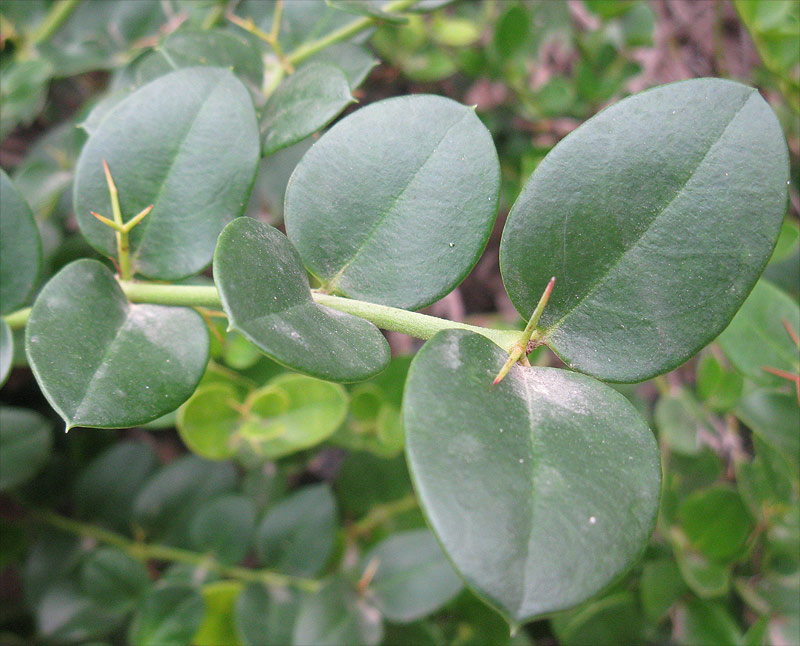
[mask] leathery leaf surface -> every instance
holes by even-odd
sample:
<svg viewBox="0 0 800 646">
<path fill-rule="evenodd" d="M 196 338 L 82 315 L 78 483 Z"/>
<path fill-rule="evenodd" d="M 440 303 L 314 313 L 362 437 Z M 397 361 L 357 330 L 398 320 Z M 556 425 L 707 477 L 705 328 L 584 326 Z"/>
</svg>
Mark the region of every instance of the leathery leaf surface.
<svg viewBox="0 0 800 646">
<path fill-rule="evenodd" d="M 312 376 L 333 381 L 348 382 L 364 380 L 380 372 L 389 361 L 388 344 L 379 330 L 368 321 L 315 304 L 312 299 L 307 276 L 295 249 L 285 236 L 273 227 L 249 218 L 240 218 L 229 224 L 220 235 L 214 259 L 214 276 L 230 326 L 241 333 L 271 358 L 288 367 Z"/>
<path fill-rule="evenodd" d="M 208 360 L 209 340 L 207 328 L 201 316 L 191 309 L 129 303 L 111 271 L 98 261 L 85 259 L 71 263 L 50 280 L 38 296 L 26 327 L 26 350 L 29 362 L 44 395 L 70 428 L 78 426 L 102 428 L 122 428 L 146 423 L 174 410 L 190 396 L 199 382 Z"/>
<path fill-rule="evenodd" d="M 504 282 L 515 308 L 527 319 L 551 276 L 556 275 L 556 288 L 540 322 L 547 343 L 572 367 L 607 381 L 638 382 L 677 367 L 718 335 L 739 309 L 767 263 L 779 232 L 787 201 L 788 152 L 776 115 L 755 89 L 723 79 L 696 79 L 658 87 L 624 100 L 596 115 L 559 143 L 538 167 L 512 209 L 503 233 L 499 258 Z"/>
<path fill-rule="evenodd" d="M 391 306 L 417 310 L 446 295 L 468 274 L 483 252 L 495 219 L 499 190 L 499 164 L 491 136 L 472 108 L 439 96 L 417 95 L 386 99 L 361 109 L 338 122 L 308 151 L 296 168 L 287 188 L 284 214 L 288 235 L 309 270 L 322 281 L 326 291 Z"/>
<path fill-rule="evenodd" d="M 661 474 L 657 442 L 639 414 L 621 394 L 590 377 L 558 369 L 514 366 L 500 385 L 491 384 L 508 355 L 484 337 L 465 331 L 447 330 L 435 335 L 416 356 L 409 374 L 403 405 L 408 463 L 423 510 L 447 554 L 471 588 L 499 610 L 513 626 L 543 614 L 567 608 L 588 599 L 631 567 L 645 546 L 654 526 L 659 498 Z"/>
</svg>

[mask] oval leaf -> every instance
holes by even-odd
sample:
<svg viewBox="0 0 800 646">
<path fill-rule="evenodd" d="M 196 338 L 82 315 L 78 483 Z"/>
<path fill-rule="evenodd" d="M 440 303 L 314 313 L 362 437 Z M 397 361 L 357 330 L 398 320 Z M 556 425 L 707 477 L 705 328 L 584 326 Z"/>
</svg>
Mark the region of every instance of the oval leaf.
<svg viewBox="0 0 800 646">
<path fill-rule="evenodd" d="M 4 171 L 0 170 L 0 315 L 14 311 L 25 303 L 31 294 L 41 270 L 42 254 L 40 236 L 30 208 Z"/>
<path fill-rule="evenodd" d="M 421 504 L 445 551 L 470 586 L 515 624 L 583 602 L 629 568 L 644 548 L 654 526 L 660 490 L 660 462 L 656 441 L 637 411 L 621 394 L 589 377 L 557 369 L 513 367 L 502 383 L 492 387 L 492 381 L 508 355 L 484 337 L 463 330 L 440 331 L 417 355 L 410 370 L 404 400 L 407 457 Z"/>
<path fill-rule="evenodd" d="M 776 116 L 755 89 L 720 79 L 698 79 L 658 87 L 622 101 L 598 114 L 558 144 L 538 167 L 511 211 L 501 241 L 500 262 L 505 286 L 518 312 L 529 317 L 550 277 L 556 275 L 556 287 L 540 322 L 545 341 L 572 367 L 609 381 L 640 381 L 665 372 L 685 361 L 723 330 L 743 302 L 767 262 L 781 226 L 787 198 L 788 161 L 786 145 Z"/>
<path fill-rule="evenodd" d="M 322 281 L 326 290 L 378 303 L 410 309 L 422 308 L 447 294 L 467 275 L 482 253 L 494 223 L 499 189 L 499 165 L 491 136 L 472 109 L 440 96 L 419 95 L 389 99 L 370 105 L 341 120 L 320 139 L 298 164 L 287 188 L 285 207 L 286 230 L 308 269 Z"/>
<path fill-rule="evenodd" d="M 191 585 L 165 585 L 149 593 L 141 603 L 128 630 L 128 641 L 135 646 L 183 646 L 190 643 L 192 638 L 201 625 L 205 614 L 205 604 L 203 596 Z"/>
<path fill-rule="evenodd" d="M 278 150 L 299 142 L 329 123 L 349 104 L 355 102 L 350 90 L 350 83 L 344 72 L 337 66 L 322 62 L 305 65 L 282 83 L 270 97 L 264 108 L 261 123 L 261 129 L 264 134 L 262 155 L 267 156 Z"/>
<path fill-rule="evenodd" d="M 134 265 L 138 272 L 151 278 L 173 280 L 199 272 L 210 263 L 218 234 L 227 222 L 243 213 L 259 162 L 259 135 L 254 108 L 247 90 L 230 71 L 217 68 L 195 67 L 179 70 L 161 77 L 142 87 L 114 107 L 84 146 L 76 170 L 74 208 L 82 233 L 97 250 L 109 256 L 116 255 L 115 231 L 93 218 L 91 210 L 111 218 L 112 212 L 102 162 L 107 161 L 117 186 L 124 220 L 129 219 L 151 204 L 155 207 L 130 234 Z"/>
<path fill-rule="evenodd" d="M 23 483 L 33 477 L 44 465 L 50 455 L 52 442 L 51 422 L 34 411 L 12 407 L 2 406 L 0 410 L 0 462 L 4 466 L 0 471 L 0 491 L 4 491 Z"/>
<path fill-rule="evenodd" d="M 189 531 L 192 545 L 196 550 L 205 554 L 211 554 L 220 562 L 226 564 L 236 564 L 244 558 L 249 548 L 255 527 L 255 518 L 256 512 L 253 504 L 245 496 L 227 495 L 216 498 L 200 507 L 192 520 Z"/>
<path fill-rule="evenodd" d="M 32 310 L 26 329 L 26 349 L 29 362 L 44 395 L 70 428 L 77 426 L 100 428 L 122 428 L 149 422 L 175 409 L 192 394 L 201 377 L 208 359 L 209 345 L 207 328 L 201 317 L 191 309 L 129 303 L 111 272 L 102 264 L 93 260 L 79 260 L 62 269 L 42 290 Z"/>
<path fill-rule="evenodd" d="M 400 623 L 408 623 L 431 614 L 453 598 L 462 588 L 462 581 L 453 569 L 432 533 L 426 529 L 398 533 L 380 542 L 363 560 L 363 571 L 375 566 L 374 575 L 368 589 L 370 598 L 389 621 Z"/>
<path fill-rule="evenodd" d="M 388 344 L 378 329 L 367 321 L 320 306 L 313 302 L 307 278 L 296 251 L 283 234 L 266 224 L 247 218 L 240 218 L 227 226 L 220 236 L 214 259 L 214 276 L 231 328 L 239 331 L 271 358 L 292 369 L 331 381 L 357 381 L 369 378 L 382 370 L 390 360 Z"/>
</svg>

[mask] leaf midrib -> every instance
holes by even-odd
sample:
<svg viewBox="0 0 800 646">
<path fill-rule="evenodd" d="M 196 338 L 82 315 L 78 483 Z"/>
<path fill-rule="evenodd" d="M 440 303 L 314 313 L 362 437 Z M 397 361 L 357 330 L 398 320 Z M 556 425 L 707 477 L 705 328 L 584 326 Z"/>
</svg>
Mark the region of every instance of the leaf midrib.
<svg viewBox="0 0 800 646">
<path fill-rule="evenodd" d="M 706 160 L 722 139 L 730 126 L 749 101 L 758 94 L 757 90 L 752 90 L 732 116 L 713 143 L 709 146 L 705 153 L 673 196 L 653 217 L 649 223 L 633 241 L 627 246 L 620 253 L 607 268 L 594 282 L 584 294 L 554 323 L 547 328 L 544 337 L 546 342 L 555 333 L 568 317 L 604 285 L 615 270 L 659 220 L 660 218 L 682 194 L 686 187 L 692 180 Z"/>
</svg>

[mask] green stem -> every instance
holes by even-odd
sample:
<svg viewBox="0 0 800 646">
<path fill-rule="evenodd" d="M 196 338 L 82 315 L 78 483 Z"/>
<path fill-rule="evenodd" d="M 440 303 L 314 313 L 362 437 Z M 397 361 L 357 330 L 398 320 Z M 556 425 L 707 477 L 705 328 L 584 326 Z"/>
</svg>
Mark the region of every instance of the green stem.
<svg viewBox="0 0 800 646">
<path fill-rule="evenodd" d="M 31 46 L 35 46 L 49 39 L 61 26 L 67 19 L 77 6 L 80 0 L 62 0 L 52 5 L 48 13 L 32 34 L 29 41 Z"/>
<path fill-rule="evenodd" d="M 33 517 L 54 527 L 75 535 L 92 539 L 98 542 L 113 546 L 140 560 L 154 560 L 188 564 L 205 568 L 223 577 L 248 582 L 258 582 L 263 584 L 290 587 L 313 592 L 319 588 L 320 582 L 313 579 L 286 575 L 270 570 L 246 568 L 221 564 L 210 555 L 164 545 L 141 543 L 94 525 L 84 523 L 60 515 L 48 510 L 32 510 Z"/>
<path fill-rule="evenodd" d="M 371 509 L 367 515 L 352 525 L 352 532 L 359 536 L 370 534 L 373 530 L 382 525 L 392 518 L 406 512 L 417 508 L 418 503 L 414 494 L 409 495 L 388 503 L 377 505 Z"/>
<path fill-rule="evenodd" d="M 403 333 L 421 339 L 428 339 L 441 330 L 460 329 L 471 331 L 484 336 L 506 351 L 510 351 L 519 338 L 521 332 L 514 330 L 499 330 L 456 322 L 424 314 L 348 298 L 312 292 L 312 296 L 318 304 L 368 320 L 380 328 Z M 222 304 L 215 286 L 199 286 L 173 285 L 120 280 L 120 285 L 131 302 L 176 306 L 199 307 L 220 309 Z M 30 309 L 15 312 L 6 316 L 6 321 L 12 329 L 24 328 Z"/>
<path fill-rule="evenodd" d="M 316 40 L 301 45 L 286 56 L 287 61 L 295 66 L 318 53 L 333 44 L 346 40 L 370 27 L 381 19 L 370 16 L 364 16 Z M 383 6 L 382 10 L 386 13 L 398 12 L 408 8 L 415 4 L 419 0 L 395 0 Z"/>
</svg>

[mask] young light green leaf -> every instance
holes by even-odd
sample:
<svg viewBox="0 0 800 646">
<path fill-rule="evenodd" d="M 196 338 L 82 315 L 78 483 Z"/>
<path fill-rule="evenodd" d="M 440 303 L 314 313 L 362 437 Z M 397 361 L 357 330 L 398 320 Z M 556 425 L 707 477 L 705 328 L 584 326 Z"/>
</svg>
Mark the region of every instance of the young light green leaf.
<svg viewBox="0 0 800 646">
<path fill-rule="evenodd" d="M 494 222 L 499 191 L 499 165 L 491 136 L 472 109 L 440 96 L 418 95 L 384 100 L 357 111 L 336 124 L 312 147 L 296 168 L 287 189 L 284 215 L 288 234 L 309 270 L 321 280 L 326 291 L 409 309 L 420 309 L 447 294 L 463 279 L 480 257 Z M 425 236 L 409 234 L 414 231 L 425 231 Z"/>
<path fill-rule="evenodd" d="M 217 237 L 225 224 L 243 212 L 258 165 L 259 155 L 258 130 L 254 108 L 247 90 L 230 71 L 212 67 L 193 67 L 179 70 L 158 78 L 139 89 L 115 106 L 92 134 L 83 149 L 76 170 L 74 208 L 82 233 L 97 250 L 110 257 L 116 253 L 114 231 L 91 216 L 91 210 L 109 217 L 112 212 L 101 160 L 107 160 L 118 189 L 123 216 L 128 219 L 151 204 L 153 211 L 130 233 L 132 257 L 136 271 L 151 278 L 173 280 L 199 272 L 210 263 Z"/>
<path fill-rule="evenodd" d="M 0 168 L 0 314 L 6 314 L 15 310 L 24 304 L 30 296 L 41 271 L 42 255 L 40 236 L 29 206 L 4 171 Z"/>
<path fill-rule="evenodd" d="M 328 485 L 320 484 L 303 488 L 270 508 L 257 531 L 255 542 L 256 550 L 260 562 L 283 573 L 298 576 L 317 576 L 326 563 L 333 548 L 336 520 L 336 504 Z"/>
<path fill-rule="evenodd" d="M 203 319 L 191 309 L 129 303 L 111 272 L 96 260 L 79 260 L 67 266 L 48 282 L 37 299 L 26 327 L 26 350 L 30 364 L 44 395 L 70 428 L 78 426 L 101 428 L 123 428 L 151 421 L 173 410 L 190 396 L 202 376 L 208 357 L 208 332 Z"/>
<path fill-rule="evenodd" d="M 462 581 L 453 569 L 433 535 L 427 528 L 394 534 L 374 547 L 362 560 L 362 572 L 374 568 L 374 575 L 367 591 L 368 597 L 389 621 L 400 623 L 409 623 L 433 613 L 453 598 L 462 588 Z"/>
<path fill-rule="evenodd" d="M 381 641 L 383 634 L 383 627 L 380 614 L 374 609 L 364 604 L 357 594 L 354 584 L 346 579 L 343 574 L 333 578 L 321 589 L 305 597 L 295 623 L 292 642 L 293 646 L 337 646 L 341 644 L 360 644 L 364 646 L 377 646 Z"/>
<path fill-rule="evenodd" d="M 184 646 L 190 643 L 201 624 L 205 613 L 205 603 L 203 597 L 194 587 L 187 585 L 170 584 L 159 587 L 148 594 L 140 605 L 129 628 L 128 641 L 135 646 Z"/>
<path fill-rule="evenodd" d="M 242 643 L 239 637 L 235 623 L 234 614 L 235 602 L 242 590 L 243 586 L 242 582 L 229 580 L 210 583 L 203 586 L 202 592 L 206 610 L 203 621 L 192 639 L 192 644 L 196 646 L 240 646 Z"/>
<path fill-rule="evenodd" d="M 500 264 L 506 289 L 518 311 L 527 319 L 551 276 L 556 275 L 556 288 L 540 323 L 544 339 L 571 367 L 607 380 L 633 382 L 666 372 L 689 358 L 724 329 L 742 303 L 765 266 L 779 232 L 786 206 L 788 170 L 786 143 L 775 115 L 756 90 L 727 80 L 696 79 L 651 89 L 606 109 L 561 141 L 538 167 L 511 211 L 501 241 Z"/>
<path fill-rule="evenodd" d="M 0 470 L 0 491 L 5 491 L 25 482 L 35 475 L 44 465 L 50 455 L 52 442 L 52 429 L 49 421 L 34 411 L 15 407 L 1 406 L 0 411 L 0 462 L 4 466 Z"/>
<path fill-rule="evenodd" d="M 389 361 L 388 344 L 378 329 L 367 321 L 317 305 L 312 300 L 307 277 L 295 249 L 282 233 L 267 225 L 245 217 L 228 224 L 220 236 L 214 258 L 214 275 L 230 327 L 239 331 L 271 358 L 288 367 L 315 377 L 335 381 L 357 381 L 369 378 L 382 370 Z"/>
<path fill-rule="evenodd" d="M 800 338 L 800 307 L 796 301 L 766 280 L 761 279 L 730 324 L 719 337 L 720 346 L 733 365 L 746 376 L 763 385 L 778 386 L 789 383 L 768 369 L 797 373 L 800 369 L 800 346 L 794 340 Z"/>
<path fill-rule="evenodd" d="M 497 387 L 491 383 L 508 355 L 485 338 L 467 331 L 451 330 L 438 333 L 420 350 L 411 366 L 403 404 L 408 462 L 422 508 L 447 554 L 470 587 L 496 607 L 514 626 L 543 614 L 570 607 L 592 596 L 631 566 L 644 547 L 654 525 L 660 490 L 661 473 L 657 442 L 637 411 L 621 394 L 589 377 L 557 369 L 514 367 Z"/>
<path fill-rule="evenodd" d="M 299 142 L 331 122 L 348 105 L 356 101 L 350 93 L 350 84 L 344 72 L 333 64 L 320 62 L 303 66 L 282 83 L 271 95 L 264 108 L 261 121 L 261 130 L 264 136 L 262 151 L 262 155 L 266 156 Z"/>
</svg>

